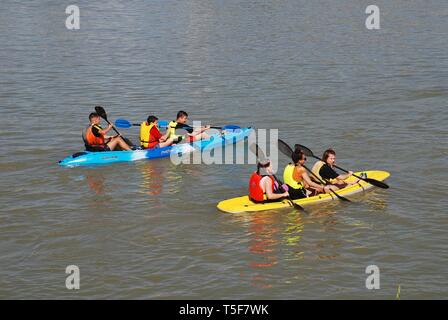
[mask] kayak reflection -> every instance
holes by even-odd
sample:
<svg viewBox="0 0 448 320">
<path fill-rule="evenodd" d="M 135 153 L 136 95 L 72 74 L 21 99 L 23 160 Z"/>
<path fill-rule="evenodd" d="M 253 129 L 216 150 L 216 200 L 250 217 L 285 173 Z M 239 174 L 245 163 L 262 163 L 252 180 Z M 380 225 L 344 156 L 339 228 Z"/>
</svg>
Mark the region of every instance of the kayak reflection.
<svg viewBox="0 0 448 320">
<path fill-rule="evenodd" d="M 249 243 L 248 250 L 250 254 L 250 260 L 248 264 L 251 271 L 251 275 L 241 274 L 249 277 L 252 285 L 264 289 L 272 288 L 275 281 L 276 273 L 276 267 L 284 260 L 294 260 L 298 261 L 303 259 L 304 251 L 301 247 L 300 241 L 302 236 L 304 225 L 301 214 L 294 212 L 285 215 L 281 215 L 275 212 L 256 212 L 256 213 L 237 215 L 233 217 L 239 222 L 243 222 L 247 227 L 247 234 L 249 238 Z M 287 250 L 284 249 L 286 245 Z"/>
<path fill-rule="evenodd" d="M 105 180 L 103 174 L 99 172 L 97 172 L 93 174 L 87 174 L 86 179 L 88 186 L 95 194 L 96 195 L 104 195 L 105 184 L 104 183 Z"/>
<path fill-rule="evenodd" d="M 141 192 L 153 196 L 160 195 L 162 192 L 164 183 L 165 171 L 165 166 L 158 161 L 150 161 L 142 163 L 137 166 L 141 172 Z"/>
</svg>

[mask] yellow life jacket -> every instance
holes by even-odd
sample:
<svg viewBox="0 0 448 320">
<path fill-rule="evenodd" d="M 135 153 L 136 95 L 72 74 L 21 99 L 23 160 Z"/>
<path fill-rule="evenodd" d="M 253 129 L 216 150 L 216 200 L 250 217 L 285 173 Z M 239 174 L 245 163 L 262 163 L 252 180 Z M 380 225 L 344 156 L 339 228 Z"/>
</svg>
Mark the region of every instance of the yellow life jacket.
<svg viewBox="0 0 448 320">
<path fill-rule="evenodd" d="M 329 183 L 333 183 L 338 179 L 334 179 L 326 180 L 321 177 L 319 173 L 323 165 L 326 163 L 320 160 L 319 159 L 314 165 L 311 171 L 318 177 L 322 180 L 324 181 L 328 181 Z M 316 182 L 318 182 L 317 180 Z"/>
<path fill-rule="evenodd" d="M 176 135 L 176 131 L 177 123 L 176 121 L 172 121 L 168 124 L 168 128 L 167 129 L 169 133 L 168 138 L 173 138 L 171 139 L 176 140 L 181 135 Z"/>
<path fill-rule="evenodd" d="M 294 165 L 290 163 L 285 167 L 283 175 L 283 179 L 285 183 L 294 189 L 303 189 L 304 187 L 303 181 L 297 182 L 299 181 L 294 180 L 293 175 L 295 169 L 295 165 Z"/>
<path fill-rule="evenodd" d="M 149 126 L 148 123 L 145 121 L 141 123 L 140 128 L 140 142 L 142 147 L 144 148 L 148 148 L 150 141 L 151 143 L 150 135 L 150 131 L 154 126 L 156 124 L 152 123 Z"/>
</svg>

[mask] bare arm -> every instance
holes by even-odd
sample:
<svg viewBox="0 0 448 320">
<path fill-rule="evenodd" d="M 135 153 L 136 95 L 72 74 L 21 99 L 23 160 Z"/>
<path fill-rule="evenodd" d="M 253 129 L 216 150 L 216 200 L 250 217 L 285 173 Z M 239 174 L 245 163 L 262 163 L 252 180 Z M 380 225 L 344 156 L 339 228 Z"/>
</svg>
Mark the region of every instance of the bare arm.
<svg viewBox="0 0 448 320">
<path fill-rule="evenodd" d="M 99 131 L 99 133 L 106 137 L 106 134 L 112 129 L 112 125 L 110 125 L 112 124 L 108 125 L 108 127 Z"/>
<path fill-rule="evenodd" d="M 311 187 L 312 187 L 318 190 L 323 191 L 324 186 L 320 184 L 318 184 L 312 181 L 309 176 L 307 172 L 303 172 L 302 175 L 303 180 Z"/>
<path fill-rule="evenodd" d="M 274 200 L 286 197 L 289 195 L 288 192 L 285 192 L 281 194 L 277 194 L 272 192 L 272 183 L 271 179 L 265 179 L 264 184 L 264 188 L 266 191 L 267 198 L 271 200 Z"/>
<path fill-rule="evenodd" d="M 170 133 L 168 129 L 165 133 L 166 134 L 163 134 L 159 140 L 159 141 L 164 142 L 167 140 Z"/>
<path fill-rule="evenodd" d="M 350 177 L 350 175 L 351 177 L 353 173 L 354 172 L 350 171 L 347 173 L 339 175 L 336 179 L 339 180 L 344 180 Z"/>
</svg>

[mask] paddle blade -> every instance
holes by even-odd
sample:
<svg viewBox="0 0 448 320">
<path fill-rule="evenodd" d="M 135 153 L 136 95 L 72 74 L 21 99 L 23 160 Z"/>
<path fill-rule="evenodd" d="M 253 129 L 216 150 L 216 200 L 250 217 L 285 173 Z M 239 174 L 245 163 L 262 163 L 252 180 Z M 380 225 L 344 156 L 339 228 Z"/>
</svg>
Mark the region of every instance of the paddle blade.
<svg viewBox="0 0 448 320">
<path fill-rule="evenodd" d="M 188 131 L 186 132 L 192 133 L 194 131 L 193 127 L 190 126 L 185 124 L 178 123 L 176 127 L 178 129 L 182 129 Z"/>
<path fill-rule="evenodd" d="M 306 156 L 309 156 L 314 157 L 314 155 L 312 151 L 308 148 L 300 144 L 295 144 L 294 148 L 297 149 L 297 148 L 301 150 L 302 150 L 303 154 L 304 152 Z"/>
<path fill-rule="evenodd" d="M 158 123 L 158 127 L 160 128 L 164 128 L 168 127 L 168 121 L 164 120 L 159 120 Z"/>
<path fill-rule="evenodd" d="M 241 129 L 241 127 L 237 125 L 226 125 L 222 127 L 221 130 L 235 131 Z"/>
<path fill-rule="evenodd" d="M 287 143 L 280 139 L 278 139 L 278 148 L 280 151 L 281 152 L 289 158 L 291 158 L 293 153 L 293 150 L 291 148 Z"/>
<path fill-rule="evenodd" d="M 267 160 L 264 153 L 259 147 L 256 143 L 252 143 L 249 147 L 249 150 L 256 155 L 257 159 L 259 159 L 261 161 Z"/>
<path fill-rule="evenodd" d="M 114 124 L 118 128 L 126 128 L 124 129 L 131 128 L 132 126 L 132 125 L 128 120 L 122 119 L 117 119 Z"/>
<path fill-rule="evenodd" d="M 352 202 L 352 201 L 340 195 L 333 191 L 334 194 L 341 200 L 347 202 Z"/>
<path fill-rule="evenodd" d="M 95 110 L 96 112 L 100 117 L 105 119 L 106 121 L 107 119 L 107 115 L 104 108 L 100 106 L 95 106 Z"/>
<path fill-rule="evenodd" d="M 388 187 L 390 186 L 385 183 L 375 179 L 369 178 L 364 178 L 363 180 L 375 186 L 381 188 L 386 189 L 390 188 Z"/>
<path fill-rule="evenodd" d="M 290 202 L 296 210 L 301 211 L 305 213 L 307 213 L 303 207 L 296 203 L 289 197 L 287 198 L 291 201 Z"/>
</svg>

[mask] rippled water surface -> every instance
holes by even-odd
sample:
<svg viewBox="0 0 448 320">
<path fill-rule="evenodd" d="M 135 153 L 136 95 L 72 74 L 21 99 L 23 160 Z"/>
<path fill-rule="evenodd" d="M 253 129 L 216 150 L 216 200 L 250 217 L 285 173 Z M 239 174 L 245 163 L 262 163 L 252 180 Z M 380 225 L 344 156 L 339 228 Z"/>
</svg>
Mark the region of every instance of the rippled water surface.
<svg viewBox="0 0 448 320">
<path fill-rule="evenodd" d="M 58 1 L 20 1 L 2 0 L 0 17 L 0 298 L 113 298 L 164 299 L 168 298 L 295 299 L 394 299 L 400 284 L 402 299 L 448 299 L 447 246 L 447 189 L 448 7 L 446 1 L 375 1 L 381 10 L 381 30 L 370 31 L 365 28 L 365 8 L 370 3 L 363 1 L 117 1 L 77 1 L 81 11 L 81 30 L 71 32 L 65 28 L 65 3 Z M 351 198 L 355 204 L 335 202 L 308 207 L 309 216 L 289 209 L 247 214 L 226 214 L 215 209 L 218 201 L 245 194 L 252 165 L 174 165 L 166 159 L 88 168 L 60 168 L 57 161 L 83 148 L 79 133 L 96 103 L 105 106 L 112 120 L 119 117 L 141 122 L 151 112 L 170 121 L 180 108 L 189 111 L 190 118 L 218 125 L 232 123 L 260 128 L 278 128 L 284 140 L 309 146 L 318 154 L 330 146 L 337 149 L 339 165 L 355 170 L 381 169 L 391 172 L 389 191 L 377 189 Z M 65 267 L 74 264 L 81 270 L 81 290 L 71 292 L 65 288 Z M 381 289 L 370 291 L 365 288 L 366 266 L 376 264 L 381 270 Z M 138 129 L 123 130 L 132 139 L 137 141 Z M 288 161 L 280 157 L 280 167 Z"/>
</svg>

